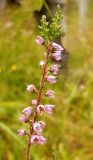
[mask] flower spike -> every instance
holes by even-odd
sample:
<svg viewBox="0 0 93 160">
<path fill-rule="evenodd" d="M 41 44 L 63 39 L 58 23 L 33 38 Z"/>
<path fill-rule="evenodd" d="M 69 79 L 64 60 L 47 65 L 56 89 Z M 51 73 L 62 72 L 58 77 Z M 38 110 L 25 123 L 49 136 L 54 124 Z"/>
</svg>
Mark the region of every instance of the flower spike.
<svg viewBox="0 0 93 160">
<path fill-rule="evenodd" d="M 52 23 L 50 25 L 46 20 L 46 16 L 42 16 L 40 28 L 41 36 L 37 36 L 36 41 L 37 44 L 42 45 L 46 48 L 46 50 L 44 54 L 44 60 L 40 61 L 39 65 L 42 69 L 42 75 L 38 84 L 38 89 L 36 88 L 34 84 L 31 84 L 27 85 L 27 91 L 30 93 L 35 93 L 33 94 L 32 94 L 32 98 L 30 101 L 30 105 L 32 106 L 26 107 L 26 108 L 22 110 L 22 114 L 20 117 L 20 121 L 25 123 L 27 124 L 29 128 L 28 131 L 27 131 L 23 129 L 18 130 L 18 135 L 22 137 L 25 135 L 27 135 L 28 139 L 26 153 L 26 160 L 30 160 L 30 150 L 31 144 L 41 144 L 41 145 L 46 143 L 46 138 L 43 137 L 43 130 L 46 124 L 43 120 L 41 120 L 42 113 L 48 114 L 51 115 L 53 114 L 53 109 L 55 106 L 51 104 L 42 104 L 42 99 L 44 94 L 46 97 L 53 98 L 55 97 L 55 92 L 50 89 L 44 90 L 45 87 L 44 86 L 46 83 L 47 82 L 50 84 L 55 84 L 57 81 L 57 77 L 56 77 L 59 72 L 59 68 L 60 68 L 57 64 L 57 62 L 61 60 L 62 56 L 63 47 L 60 45 L 54 42 L 54 41 L 57 37 L 59 35 L 61 26 L 60 21 L 62 17 L 60 6 L 58 4 L 57 9 L 57 10 L 52 19 Z M 53 58 L 56 62 L 56 64 L 54 64 L 50 65 L 51 61 Z M 51 76 L 50 74 L 51 72 Z M 34 95 L 34 99 L 33 97 Z"/>
</svg>

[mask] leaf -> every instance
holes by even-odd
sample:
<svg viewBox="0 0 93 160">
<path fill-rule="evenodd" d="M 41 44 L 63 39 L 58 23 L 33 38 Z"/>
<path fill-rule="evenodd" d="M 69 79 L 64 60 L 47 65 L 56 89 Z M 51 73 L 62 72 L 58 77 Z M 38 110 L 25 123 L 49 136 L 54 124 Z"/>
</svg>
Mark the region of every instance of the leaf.
<svg viewBox="0 0 93 160">
<path fill-rule="evenodd" d="M 21 145 L 21 146 L 26 147 L 26 144 L 22 141 L 24 140 L 22 140 L 18 137 L 19 136 L 15 134 L 8 126 L 1 122 L 0 123 L 0 128 L 6 132 L 8 133 L 6 134 L 8 134 Z"/>
<path fill-rule="evenodd" d="M 34 11 L 38 10 L 36 11 L 40 11 L 40 10 L 42 7 L 44 2 L 42 1 L 44 0 L 32 0 L 32 8 Z"/>
</svg>

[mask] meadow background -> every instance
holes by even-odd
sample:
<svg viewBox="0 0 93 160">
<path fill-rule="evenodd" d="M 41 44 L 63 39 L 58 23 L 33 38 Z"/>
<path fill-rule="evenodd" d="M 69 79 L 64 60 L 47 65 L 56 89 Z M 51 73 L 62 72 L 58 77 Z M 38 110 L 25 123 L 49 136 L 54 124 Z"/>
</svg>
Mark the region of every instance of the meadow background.
<svg viewBox="0 0 93 160">
<path fill-rule="evenodd" d="M 62 69 L 59 78 L 57 85 L 54 85 L 53 88 L 56 93 L 56 98 L 53 100 L 47 100 L 46 97 L 43 101 L 44 103 L 47 101 L 56 105 L 53 116 L 45 116 L 43 117 L 47 123 L 46 127 L 44 131 L 44 135 L 48 138 L 48 142 L 43 146 L 33 146 L 31 149 L 32 160 L 93 160 L 93 0 L 89 0 L 88 4 L 87 13 L 83 31 L 82 35 L 79 26 L 79 19 L 78 8 L 74 0 L 68 0 L 66 12 L 65 14 L 67 29 L 66 35 L 61 39 L 65 47 L 69 52 L 69 60 L 66 68 Z M 44 49 L 40 46 L 37 45 L 35 41 L 37 34 L 39 34 L 38 27 L 38 23 L 33 13 L 35 7 L 40 7 L 41 5 L 38 0 L 38 4 L 33 6 L 31 0 L 22 0 L 22 6 L 20 7 L 13 6 L 11 7 L 7 5 L 4 10 L 0 12 L 0 160 L 25 160 L 25 155 L 26 139 L 18 137 L 17 130 L 23 126 L 19 121 L 20 111 L 24 108 L 29 105 L 29 101 L 32 99 L 26 91 L 26 86 L 30 83 L 35 83 L 37 87 L 40 79 L 41 71 L 38 65 L 39 61 L 42 60 Z"/>
</svg>

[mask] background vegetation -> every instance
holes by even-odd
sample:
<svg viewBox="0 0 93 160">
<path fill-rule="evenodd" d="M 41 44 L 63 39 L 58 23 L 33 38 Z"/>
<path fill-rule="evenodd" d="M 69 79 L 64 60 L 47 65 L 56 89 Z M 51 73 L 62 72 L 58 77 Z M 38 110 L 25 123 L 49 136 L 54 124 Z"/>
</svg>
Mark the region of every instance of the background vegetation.
<svg viewBox="0 0 93 160">
<path fill-rule="evenodd" d="M 33 146 L 31 153 L 34 160 L 93 160 L 93 45 L 93 1 L 91 0 L 89 2 L 88 11 L 86 19 L 86 23 L 84 33 L 85 34 L 81 36 L 79 33 L 78 26 L 79 17 L 78 19 L 78 9 L 76 4 L 74 0 L 70 0 L 67 4 L 66 18 L 67 24 L 67 31 L 66 35 L 62 40 L 64 45 L 69 52 L 69 60 L 67 68 L 62 69 L 59 78 L 57 85 L 52 87 L 56 92 L 56 98 L 53 102 L 57 106 L 52 117 L 43 115 L 47 124 L 44 135 L 48 138 L 47 144 L 43 146 Z M 40 78 L 41 71 L 38 66 L 38 62 L 42 60 L 44 49 L 36 44 L 35 39 L 37 34 L 39 34 L 37 28 L 38 24 L 35 17 L 33 13 L 33 9 L 37 6 L 35 3 L 33 6 L 30 0 L 23 0 L 21 7 L 11 6 L 13 7 L 7 6 L 0 14 L 0 94 L 0 160 L 25 160 L 25 151 L 26 139 L 18 138 L 17 131 L 22 125 L 19 121 L 20 112 L 23 108 L 27 106 L 32 97 L 30 97 L 26 91 L 26 85 L 30 83 L 35 83 L 38 87 L 38 82 Z M 38 8 L 42 5 L 38 1 Z M 44 99 L 44 103 L 45 101 L 48 99 Z"/>
</svg>

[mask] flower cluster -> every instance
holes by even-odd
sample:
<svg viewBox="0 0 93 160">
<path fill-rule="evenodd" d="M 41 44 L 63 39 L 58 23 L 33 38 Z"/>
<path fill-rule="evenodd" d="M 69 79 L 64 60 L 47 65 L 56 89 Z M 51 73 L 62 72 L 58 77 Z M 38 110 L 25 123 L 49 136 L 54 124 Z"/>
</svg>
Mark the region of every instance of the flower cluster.
<svg viewBox="0 0 93 160">
<path fill-rule="evenodd" d="M 57 81 L 59 70 L 59 65 L 56 63 L 61 60 L 62 53 L 63 49 L 59 44 L 55 43 L 53 39 L 59 35 L 60 25 L 59 23 L 62 17 L 61 14 L 60 6 L 58 6 L 57 9 L 57 11 L 52 19 L 52 23 L 49 27 L 48 23 L 49 24 L 46 20 L 45 16 L 42 17 L 40 29 L 41 31 L 41 35 L 43 36 L 37 36 L 36 43 L 40 45 L 44 45 L 46 49 L 46 52 L 43 60 L 40 61 L 39 65 L 42 70 L 42 74 L 40 82 L 40 86 L 37 88 L 34 84 L 30 84 L 27 86 L 27 90 L 29 94 L 34 94 L 34 99 L 32 99 L 29 106 L 22 110 L 22 114 L 20 117 L 20 121 L 24 123 L 27 123 L 29 127 L 29 129 L 28 131 L 23 129 L 18 130 L 18 132 L 19 136 L 23 136 L 27 135 L 28 137 L 27 149 L 26 152 L 27 160 L 30 160 L 30 148 L 31 144 L 43 144 L 46 142 L 46 138 L 43 137 L 43 130 L 46 124 L 41 119 L 41 117 L 43 113 L 47 114 L 52 115 L 54 106 L 53 104 L 42 104 L 42 102 L 41 100 L 43 96 L 51 98 L 53 98 L 55 97 L 55 93 L 53 90 L 49 89 L 45 91 L 44 90 L 44 84 L 47 83 L 54 85 Z M 54 60 L 53 64 L 49 65 L 50 64 L 49 61 L 55 59 Z"/>
<path fill-rule="evenodd" d="M 44 112 L 50 115 L 52 114 L 52 111 L 55 106 L 50 104 L 40 104 L 41 102 L 41 98 L 43 95 L 43 90 L 42 90 L 44 82 L 48 82 L 48 83 L 52 84 L 56 83 L 57 79 L 56 75 L 59 73 L 59 67 L 56 63 L 51 65 L 49 68 L 48 63 L 48 62 L 51 57 L 55 59 L 56 61 L 60 61 L 61 59 L 61 53 L 63 50 L 63 48 L 59 45 L 58 44 L 53 42 L 54 43 L 50 43 L 47 47 L 47 51 L 45 59 L 45 61 L 40 61 L 39 65 L 43 70 L 42 76 L 40 84 L 40 88 L 38 90 L 33 83 L 27 86 L 27 90 L 30 94 L 31 93 L 37 94 L 36 98 L 31 101 L 31 106 L 27 107 L 28 108 L 23 109 L 22 114 L 20 117 L 20 121 L 22 122 L 29 123 L 30 125 L 30 129 L 29 133 L 23 129 L 19 130 L 18 131 L 19 136 L 23 136 L 27 134 L 30 138 L 30 143 L 34 143 L 43 144 L 47 141 L 46 140 L 42 135 L 43 128 L 45 127 L 45 122 L 41 121 L 37 121 L 37 116 L 38 118 L 40 114 L 41 116 L 43 112 Z M 54 91 L 50 90 L 47 90 L 44 95 L 48 97 L 53 98 L 55 97 L 55 95 Z M 44 40 L 43 37 L 38 36 L 36 40 L 37 43 L 40 44 L 44 44 Z M 47 71 L 48 69 L 48 73 Z"/>
</svg>

